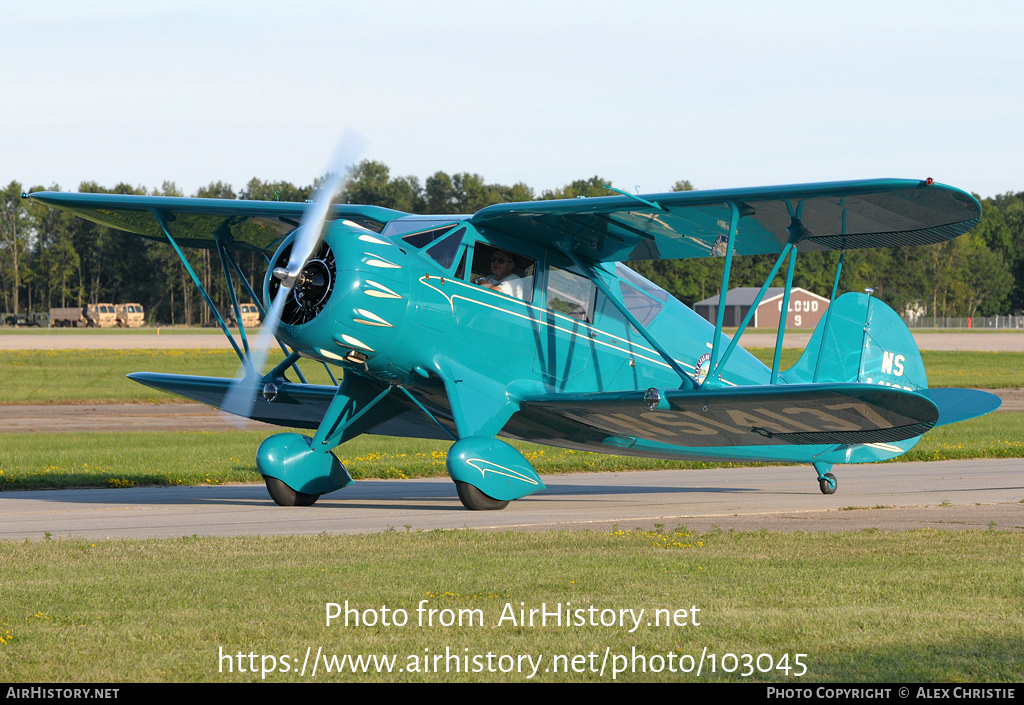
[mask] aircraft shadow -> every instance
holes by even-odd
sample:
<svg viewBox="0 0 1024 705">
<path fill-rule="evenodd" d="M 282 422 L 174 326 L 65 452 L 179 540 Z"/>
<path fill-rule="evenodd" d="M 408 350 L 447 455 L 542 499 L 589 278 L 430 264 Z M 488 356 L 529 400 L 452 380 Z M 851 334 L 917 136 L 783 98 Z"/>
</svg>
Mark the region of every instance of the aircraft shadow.
<svg viewBox="0 0 1024 705">
<path fill-rule="evenodd" d="M 247 485 L 211 485 L 175 487 L 108 488 L 61 490 L 32 490 L 14 493 L 4 493 L 4 499 L 22 499 L 86 505 L 196 505 L 273 506 L 263 485 Z M 324 496 L 312 507 L 299 509 L 306 512 L 321 509 L 365 507 L 387 509 L 406 508 L 412 511 L 450 510 L 458 501 L 454 485 L 449 482 L 427 482 L 395 480 L 362 480 L 349 487 Z M 598 484 L 580 484 L 555 482 L 547 485 L 546 489 L 519 501 L 539 502 L 614 495 L 634 496 L 643 495 L 735 494 L 763 491 L 754 487 L 650 486 L 618 483 Z"/>
</svg>

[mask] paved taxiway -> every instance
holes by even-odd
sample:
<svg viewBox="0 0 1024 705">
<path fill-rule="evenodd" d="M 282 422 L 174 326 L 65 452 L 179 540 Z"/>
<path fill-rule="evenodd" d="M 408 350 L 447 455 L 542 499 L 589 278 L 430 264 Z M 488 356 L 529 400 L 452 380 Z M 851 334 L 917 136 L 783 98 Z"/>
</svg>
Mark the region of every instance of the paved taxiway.
<svg viewBox="0 0 1024 705">
<path fill-rule="evenodd" d="M 918 528 L 1024 530 L 1024 463 L 1017 459 L 845 466 L 838 469 L 839 491 L 833 496 L 820 495 L 812 468 L 805 466 L 685 471 L 655 471 L 545 476 L 548 490 L 512 503 L 501 512 L 469 512 L 462 508 L 449 479 L 367 480 L 321 498 L 312 508 L 275 507 L 261 485 L 0 492 L 0 539 L 17 540 L 50 537 L 136 538 L 219 535 L 340 534 L 442 529 L 576 530 L 664 526 L 670 530 L 682 525 L 699 532 L 712 529 L 830 531 L 876 528 L 887 531 Z"/>
</svg>

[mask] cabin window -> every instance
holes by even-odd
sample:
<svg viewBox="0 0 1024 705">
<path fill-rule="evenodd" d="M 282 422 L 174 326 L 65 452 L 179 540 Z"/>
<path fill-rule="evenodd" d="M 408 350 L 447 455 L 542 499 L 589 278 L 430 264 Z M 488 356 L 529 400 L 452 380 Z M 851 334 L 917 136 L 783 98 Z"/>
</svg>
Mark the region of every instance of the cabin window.
<svg viewBox="0 0 1024 705">
<path fill-rule="evenodd" d="M 645 327 L 659 314 L 669 297 L 668 293 L 642 276 L 618 262 L 616 266 L 616 273 L 624 280 L 620 282 L 620 289 L 625 306 L 636 319 Z"/>
<path fill-rule="evenodd" d="M 536 261 L 528 257 L 483 243 L 478 241 L 475 246 L 470 281 L 475 284 L 489 288 L 529 303 L 533 300 L 534 277 L 536 269 Z"/>
<path fill-rule="evenodd" d="M 464 279 L 467 254 L 469 248 L 467 247 L 463 253 L 457 270 L 455 276 L 458 279 Z"/>
<path fill-rule="evenodd" d="M 446 270 L 450 268 L 462 243 L 463 237 L 466 231 L 466 227 L 460 227 L 456 231 L 428 249 L 427 254 Z"/>
<path fill-rule="evenodd" d="M 662 308 L 662 302 L 652 298 L 623 282 L 620 282 L 620 288 L 625 306 L 641 325 L 645 327 L 655 318 Z"/>
<path fill-rule="evenodd" d="M 567 270 L 552 265 L 548 271 L 546 304 L 548 309 L 565 315 L 580 321 L 589 323 L 593 322 L 593 316 L 596 287 L 588 278 Z"/>
<path fill-rule="evenodd" d="M 442 227 L 419 231 L 406 235 L 402 238 L 404 242 L 413 247 L 419 249 L 424 247 L 442 238 L 456 226 L 453 223 Z"/>
</svg>

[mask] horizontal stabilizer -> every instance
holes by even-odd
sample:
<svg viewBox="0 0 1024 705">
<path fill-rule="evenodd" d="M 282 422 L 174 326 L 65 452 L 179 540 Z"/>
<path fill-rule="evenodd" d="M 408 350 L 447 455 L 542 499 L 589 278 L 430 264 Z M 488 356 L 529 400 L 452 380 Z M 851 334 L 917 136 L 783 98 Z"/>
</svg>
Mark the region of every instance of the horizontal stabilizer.
<svg viewBox="0 0 1024 705">
<path fill-rule="evenodd" d="M 942 388 L 927 389 L 927 396 L 939 408 L 939 419 L 935 425 L 944 425 L 973 418 L 996 410 L 1002 405 L 1002 400 L 997 395 L 974 389 Z"/>
<path fill-rule="evenodd" d="M 522 402 L 521 409 L 567 418 L 609 435 L 609 440 L 635 438 L 690 447 L 750 446 L 891 443 L 917 437 L 934 426 L 940 417 L 936 405 L 924 395 L 898 388 L 845 383 L 738 387 L 714 390 L 669 390 L 628 392 L 566 395 L 553 394 L 529 397 Z"/>
<path fill-rule="evenodd" d="M 277 394 L 272 402 L 264 398 L 261 381 L 253 382 L 251 391 L 254 401 L 249 419 L 290 428 L 317 429 L 337 391 L 335 386 L 277 382 Z M 374 414 L 366 414 L 358 427 L 358 431 L 390 436 L 450 440 L 449 436 L 410 403 L 402 403 L 400 395 L 391 395 L 377 406 Z M 220 409 L 229 390 L 239 381 L 235 379 L 141 372 L 129 374 L 129 378 L 141 384 L 185 397 Z"/>
<path fill-rule="evenodd" d="M 272 403 L 265 400 L 262 394 L 262 382 L 253 382 L 252 393 L 255 400 L 250 418 L 257 421 L 295 428 L 316 429 L 335 395 L 336 387 L 323 385 L 295 384 L 288 383 L 278 384 L 278 393 Z M 227 393 L 240 381 L 234 379 L 144 372 L 139 372 L 127 375 L 134 381 L 147 386 L 176 394 L 221 409 Z"/>
</svg>

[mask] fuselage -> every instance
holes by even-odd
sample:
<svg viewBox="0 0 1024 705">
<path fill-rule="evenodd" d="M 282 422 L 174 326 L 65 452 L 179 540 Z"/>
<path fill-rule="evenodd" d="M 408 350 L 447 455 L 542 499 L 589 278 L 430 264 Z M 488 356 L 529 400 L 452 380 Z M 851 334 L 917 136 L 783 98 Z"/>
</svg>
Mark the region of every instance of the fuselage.
<svg viewBox="0 0 1024 705">
<path fill-rule="evenodd" d="M 484 375 L 503 382 L 548 391 L 577 392 L 612 391 L 683 386 L 684 382 L 596 287 L 573 264 L 556 252 L 513 241 L 496 232 L 480 233 L 467 222 L 442 217 L 394 220 L 379 234 L 335 222 L 324 239 L 334 254 L 336 273 L 329 299 L 313 320 L 300 325 L 283 325 L 282 336 L 306 356 L 342 364 L 390 383 L 415 382 L 414 369 L 434 370 L 437 356 L 456 355 Z M 663 290 L 620 264 L 600 266 L 600 275 L 635 317 L 666 346 L 686 373 L 699 376 L 701 359 L 710 353 L 714 327 Z M 490 273 L 490 259 L 495 250 L 512 253 L 517 259 L 517 295 L 511 295 L 471 282 Z M 753 356 L 738 348 L 721 376 L 724 385 L 767 384 L 770 371 Z M 417 233 L 440 230 L 417 240 Z"/>
<path fill-rule="evenodd" d="M 479 231 L 463 217 L 413 216 L 392 221 L 378 234 L 341 221 L 332 224 L 324 238 L 332 264 L 318 266 L 317 305 L 302 311 L 293 324 L 285 314 L 280 335 L 303 356 L 345 367 L 345 374 L 355 374 L 381 385 L 402 385 L 456 435 L 447 383 L 461 383 L 458 370 L 471 370 L 482 395 L 518 400 L 536 394 L 608 392 L 691 387 L 623 316 L 619 309 L 568 259 L 554 249 L 535 246 L 494 231 Z M 663 290 L 620 264 L 599 264 L 597 271 L 607 288 L 690 376 L 703 381 L 711 354 L 715 327 Z M 507 436 L 565 447 L 629 455 L 744 460 L 765 459 L 765 447 L 693 448 L 641 440 L 627 447 L 607 445 L 606 436 L 563 419 L 540 417 L 518 410 L 498 431 Z M 720 373 L 721 386 L 768 385 L 771 371 L 742 348 L 735 349 Z M 509 294 L 474 282 L 492 273 L 491 259 L 503 260 L 509 254 L 516 262 Z M 778 449 L 778 460 L 805 461 L 824 452 L 855 461 L 848 447 L 790 446 Z M 273 262 L 287 255 L 287 240 Z M 272 279 L 268 276 L 267 295 L 273 295 Z M 720 343 L 723 350 L 730 340 L 724 335 Z"/>
</svg>

